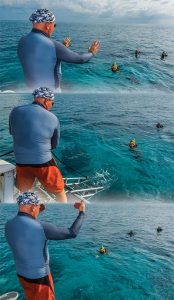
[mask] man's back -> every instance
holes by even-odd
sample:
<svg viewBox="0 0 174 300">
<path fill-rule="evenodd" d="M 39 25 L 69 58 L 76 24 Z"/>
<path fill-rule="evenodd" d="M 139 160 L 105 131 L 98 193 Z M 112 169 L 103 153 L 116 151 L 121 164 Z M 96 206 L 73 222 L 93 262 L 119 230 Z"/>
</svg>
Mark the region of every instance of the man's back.
<svg viewBox="0 0 174 300">
<path fill-rule="evenodd" d="M 15 261 L 16 269 L 18 274 L 27 278 L 39 278 L 44 276 L 50 273 L 49 264 L 49 257 L 47 251 L 45 234 L 43 228 L 39 222 L 27 214 L 23 213 L 18 213 L 18 215 L 13 219 L 7 222 L 6 227 L 6 237 L 8 241 L 10 246 L 13 250 L 13 254 Z"/>
<path fill-rule="evenodd" d="M 53 42 L 50 38 L 36 30 L 36 32 L 31 32 L 27 35 L 20 39 L 18 46 L 18 54 L 23 67 L 24 74 L 26 83 L 28 87 L 35 88 L 39 86 L 47 86 L 51 88 L 56 88 L 55 84 L 56 80 L 55 78 L 56 74 L 56 63 L 57 59 L 56 54 L 56 50 Z"/>
<path fill-rule="evenodd" d="M 22 65 L 26 83 L 28 87 L 32 88 L 36 88 L 39 86 L 46 86 L 53 89 L 60 87 L 61 69 L 61 60 L 69 63 L 82 64 L 90 60 L 93 56 L 92 52 L 88 52 L 83 54 L 79 54 L 69 49 L 61 43 L 55 40 L 53 40 L 44 32 L 35 28 L 33 28 L 31 32 L 27 35 L 20 39 L 18 46 L 18 55 Z"/>
<path fill-rule="evenodd" d="M 52 139 L 55 134 L 56 140 L 59 135 L 59 123 L 57 117 L 50 112 L 45 109 L 41 106 L 37 104 L 30 104 L 28 105 L 20 106 L 13 109 L 10 115 L 9 123 L 10 129 L 10 133 L 12 134 L 14 143 L 14 151 L 17 164 L 42 164 L 47 162 L 52 159 L 51 151 L 52 147 Z"/>
</svg>

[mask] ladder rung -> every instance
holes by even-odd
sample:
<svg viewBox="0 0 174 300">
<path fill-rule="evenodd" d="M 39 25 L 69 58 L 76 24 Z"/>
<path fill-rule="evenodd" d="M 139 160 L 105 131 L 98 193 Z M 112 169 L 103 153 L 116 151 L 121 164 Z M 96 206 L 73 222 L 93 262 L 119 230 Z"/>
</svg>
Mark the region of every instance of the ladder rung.
<svg viewBox="0 0 174 300">
<path fill-rule="evenodd" d="M 89 188 L 83 189 L 73 190 L 72 188 L 72 192 L 77 192 L 90 191 L 94 190 L 95 191 L 101 190 L 104 188 L 102 187 L 96 187 L 94 188 Z"/>
</svg>

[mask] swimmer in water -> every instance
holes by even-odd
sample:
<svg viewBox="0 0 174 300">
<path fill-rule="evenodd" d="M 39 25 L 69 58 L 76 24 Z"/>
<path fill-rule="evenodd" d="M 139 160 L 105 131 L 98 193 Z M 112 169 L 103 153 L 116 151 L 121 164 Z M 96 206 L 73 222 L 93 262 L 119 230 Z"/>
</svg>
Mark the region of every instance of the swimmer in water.
<svg viewBox="0 0 174 300">
<path fill-rule="evenodd" d="M 101 254 L 108 254 L 108 251 L 103 245 L 99 248 L 98 252 Z"/>
<path fill-rule="evenodd" d="M 161 54 L 161 58 L 160 56 L 161 60 L 163 60 L 168 56 L 167 52 L 163 51 Z"/>
<path fill-rule="evenodd" d="M 135 50 L 135 57 L 138 58 L 140 56 L 141 52 L 140 50 Z"/>
<path fill-rule="evenodd" d="M 132 230 L 131 230 L 126 234 L 129 235 L 130 237 L 134 237 L 136 233 Z"/>
<path fill-rule="evenodd" d="M 130 148 L 132 149 L 137 148 L 138 145 L 137 144 L 135 139 L 131 139 L 133 140 L 130 140 L 129 145 Z"/>
<path fill-rule="evenodd" d="M 158 226 L 156 230 L 157 230 L 157 233 L 159 233 L 163 231 L 162 227 Z"/>
<path fill-rule="evenodd" d="M 132 153 L 133 154 L 133 158 L 139 161 L 139 162 L 143 162 L 144 160 L 143 156 L 141 152 L 138 148 L 138 145 L 135 139 L 131 139 L 133 140 L 130 140 L 129 145 L 129 149 Z"/>
<path fill-rule="evenodd" d="M 160 123 L 157 123 L 156 126 L 157 129 L 160 129 L 164 127 L 164 125 Z"/>
<path fill-rule="evenodd" d="M 116 72 L 120 71 L 120 69 L 115 62 L 114 65 L 113 63 L 111 68 L 112 72 L 116 73 Z"/>
</svg>

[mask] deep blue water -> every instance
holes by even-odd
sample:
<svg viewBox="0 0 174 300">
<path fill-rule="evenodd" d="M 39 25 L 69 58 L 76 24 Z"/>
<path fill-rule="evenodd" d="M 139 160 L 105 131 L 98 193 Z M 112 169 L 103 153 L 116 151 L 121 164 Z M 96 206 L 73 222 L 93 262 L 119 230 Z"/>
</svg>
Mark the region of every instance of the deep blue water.
<svg viewBox="0 0 174 300">
<path fill-rule="evenodd" d="M 67 241 L 49 242 L 50 256 L 51 259 L 50 264 L 55 284 L 56 300 L 147 300 L 173 300 L 174 290 L 174 250 L 173 233 L 174 229 L 173 218 L 174 203 L 117 202 L 115 205 L 100 205 L 92 204 L 88 206 L 86 219 L 79 235 L 76 239 Z M 16 210 L 15 205 L 0 205 L 0 254 L 1 258 L 0 263 L 0 292 L 4 293 L 11 290 L 17 290 L 21 295 L 19 299 L 23 300 L 22 291 L 17 279 L 13 259 L 4 237 L 4 223 L 15 214 Z M 76 216 L 76 212 L 71 205 L 48 205 L 46 210 L 41 219 L 62 226 L 70 226 Z M 97 256 L 97 250 L 101 244 L 105 245 L 109 251 L 109 255 L 105 256 Z M 133 230 L 137 233 L 134 238 L 127 237 L 127 231 Z M 156 234 L 156 228 L 161 225 L 163 229 L 161 234 Z"/>
<path fill-rule="evenodd" d="M 101 50 L 97 57 L 93 59 L 88 63 L 83 65 L 76 65 L 63 63 L 62 69 L 63 73 L 62 86 L 63 90 L 70 93 L 75 91 L 82 92 L 102 91 L 137 90 L 141 91 L 148 90 L 174 91 L 173 77 L 174 75 L 174 41 L 173 28 L 168 27 L 141 25 L 94 24 L 65 24 L 59 22 L 54 34 L 54 38 L 62 41 L 64 37 L 69 36 L 72 38 L 72 49 L 78 52 L 85 52 L 92 40 L 99 39 L 101 43 Z M 23 80 L 22 70 L 18 60 L 16 51 L 19 38 L 30 31 L 32 25 L 27 21 L 0 21 L 1 33 L 0 90 L 17 90 L 26 89 Z M 110 70 L 111 64 L 115 62 L 120 66 L 121 70 L 118 74 L 113 74 Z M 168 58 L 164 61 L 160 61 L 160 53 L 164 50 L 168 52 Z M 134 52 L 138 47 L 142 52 L 141 58 L 137 59 L 134 56 Z M 126 79 L 126 77 L 133 78 L 139 81 L 139 84 Z"/>
<path fill-rule="evenodd" d="M 173 185 L 174 171 L 174 146 L 173 119 L 174 113 L 173 94 L 155 93 L 139 93 L 135 92 L 130 94 L 126 93 L 112 94 L 74 94 L 70 95 L 64 94 L 57 95 L 53 111 L 58 116 L 61 126 L 61 135 L 60 144 L 55 152 L 63 164 L 58 162 L 64 175 L 69 176 L 82 174 L 91 178 L 91 180 L 99 183 L 105 185 L 105 191 L 97 196 L 100 201 L 105 200 L 131 199 L 162 200 L 160 199 L 174 201 L 174 189 Z M 0 101 L 0 121 L 1 125 L 0 138 L 1 155 L 12 148 L 12 141 L 8 131 L 8 116 L 12 108 L 17 105 L 31 102 L 33 97 L 28 94 L 1 94 Z M 139 147 L 133 151 L 129 150 L 128 144 L 131 138 L 136 138 Z M 160 122 L 164 124 L 164 128 L 160 130 L 156 129 L 156 122 Z M 5 156 L 4 159 L 14 160 L 12 156 Z"/>
</svg>

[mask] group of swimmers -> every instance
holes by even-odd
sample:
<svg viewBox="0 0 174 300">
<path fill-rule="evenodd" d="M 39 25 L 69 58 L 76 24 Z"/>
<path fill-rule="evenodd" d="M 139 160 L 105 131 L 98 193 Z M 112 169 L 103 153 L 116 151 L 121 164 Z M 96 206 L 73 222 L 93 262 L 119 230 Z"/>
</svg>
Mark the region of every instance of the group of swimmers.
<svg viewBox="0 0 174 300">
<path fill-rule="evenodd" d="M 109 254 L 109 252 L 107 248 L 105 246 L 101 245 L 99 248 L 98 253 L 103 255 L 104 254 Z M 127 233 L 128 236 L 132 238 L 135 237 L 136 233 L 135 231 L 131 230 Z M 162 233 L 163 229 L 161 226 L 158 226 L 156 229 L 156 232 L 159 233 L 157 234 Z"/>
<path fill-rule="evenodd" d="M 115 63 L 114 62 L 111 66 L 111 69 L 113 73 L 116 73 L 120 71 L 122 69 Z M 126 77 L 126 79 L 130 80 L 132 83 L 139 84 L 139 82 L 136 78 L 130 77 Z M 160 59 L 163 60 L 167 57 L 168 57 L 168 56 L 167 52 L 163 51 L 160 55 Z M 136 49 L 135 52 L 135 57 L 138 58 L 139 58 L 142 52 L 140 50 Z"/>
<path fill-rule="evenodd" d="M 136 232 L 132 230 L 131 230 L 126 234 L 130 237 L 134 237 L 136 234 Z M 158 234 L 162 232 L 163 230 L 164 229 L 160 226 L 159 225 L 156 229 L 156 230 Z"/>
<path fill-rule="evenodd" d="M 133 139 L 131 139 L 129 143 L 129 147 L 130 149 L 134 149 L 138 147 L 138 145 L 135 138 Z M 158 122 L 156 125 L 157 130 L 158 129 L 160 129 L 164 128 L 164 125 L 163 124 Z"/>
<path fill-rule="evenodd" d="M 109 252 L 107 248 L 105 246 L 101 245 L 98 251 L 99 254 L 108 254 Z M 132 230 L 131 230 L 126 234 L 130 237 L 134 237 L 136 234 L 136 232 Z M 162 232 L 163 230 L 164 229 L 160 226 L 159 225 L 156 229 L 156 230 L 158 234 Z"/>
<path fill-rule="evenodd" d="M 166 51 L 162 51 L 162 53 L 160 55 L 160 59 L 163 60 L 167 57 L 168 57 L 168 55 Z M 136 49 L 135 52 L 135 57 L 138 58 L 139 58 L 142 52 L 138 49 Z"/>
</svg>

